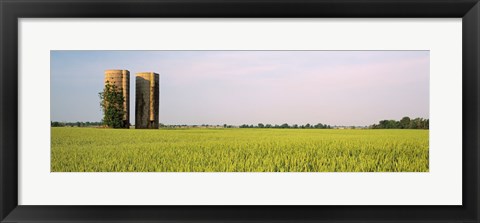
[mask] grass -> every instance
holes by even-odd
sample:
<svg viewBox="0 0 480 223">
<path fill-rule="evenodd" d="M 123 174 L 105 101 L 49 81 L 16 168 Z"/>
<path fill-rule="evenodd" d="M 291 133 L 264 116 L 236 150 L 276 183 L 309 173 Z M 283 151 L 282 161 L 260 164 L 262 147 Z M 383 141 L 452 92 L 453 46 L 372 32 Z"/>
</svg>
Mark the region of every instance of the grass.
<svg viewBox="0 0 480 223">
<path fill-rule="evenodd" d="M 51 172 L 58 172 L 425 172 L 429 171 L 429 130 L 368 130 L 300 129 L 172 129 L 150 130 L 78 128 L 59 127 L 51 129 Z"/>
</svg>

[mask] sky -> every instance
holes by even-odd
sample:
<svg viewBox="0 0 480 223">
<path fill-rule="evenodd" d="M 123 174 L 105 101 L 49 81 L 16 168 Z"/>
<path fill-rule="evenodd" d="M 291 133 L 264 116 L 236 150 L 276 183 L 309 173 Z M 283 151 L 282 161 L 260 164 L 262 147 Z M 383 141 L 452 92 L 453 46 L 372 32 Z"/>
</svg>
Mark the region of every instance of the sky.
<svg viewBox="0 0 480 223">
<path fill-rule="evenodd" d="M 51 110 L 51 120 L 71 122 L 101 121 L 102 115 L 98 93 L 102 91 L 105 69 L 125 69 L 130 71 L 130 123 L 135 124 L 135 72 L 155 72 L 160 74 L 160 98 L 159 119 L 162 124 L 210 125 L 273 124 L 314 124 L 319 123 L 343 126 L 364 126 L 377 123 L 381 120 L 390 119 L 400 120 L 403 116 L 429 118 L 429 51 L 51 51 L 51 84 L 50 88 Z"/>
</svg>

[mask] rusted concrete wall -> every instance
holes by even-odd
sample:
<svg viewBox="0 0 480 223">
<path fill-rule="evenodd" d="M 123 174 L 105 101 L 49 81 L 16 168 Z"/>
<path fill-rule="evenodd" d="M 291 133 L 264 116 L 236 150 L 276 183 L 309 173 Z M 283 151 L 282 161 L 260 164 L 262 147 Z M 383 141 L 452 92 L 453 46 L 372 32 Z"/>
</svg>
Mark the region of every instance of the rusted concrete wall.
<svg viewBox="0 0 480 223">
<path fill-rule="evenodd" d="M 135 117 L 135 128 L 138 129 L 158 129 L 159 125 L 159 74 L 152 72 L 142 72 L 136 74 L 136 94 Z"/>
<path fill-rule="evenodd" d="M 123 110 L 124 108 L 124 116 L 123 120 L 124 124 L 124 128 L 129 128 L 130 124 L 130 108 L 129 110 L 130 102 L 129 92 L 130 90 L 130 72 L 127 70 L 106 70 L 105 73 L 104 83 L 106 84 L 107 81 L 111 84 L 115 85 L 117 89 L 119 89 L 122 93 L 125 100 L 124 101 Z"/>
</svg>

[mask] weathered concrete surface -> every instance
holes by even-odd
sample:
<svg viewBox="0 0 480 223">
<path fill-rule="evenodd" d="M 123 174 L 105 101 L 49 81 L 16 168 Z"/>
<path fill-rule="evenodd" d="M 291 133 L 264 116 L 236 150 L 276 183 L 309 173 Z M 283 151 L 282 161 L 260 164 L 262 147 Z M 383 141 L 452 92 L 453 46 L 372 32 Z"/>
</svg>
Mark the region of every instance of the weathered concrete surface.
<svg viewBox="0 0 480 223">
<path fill-rule="evenodd" d="M 115 85 L 117 89 L 121 91 L 123 96 L 125 100 L 124 101 L 123 109 L 125 114 L 124 113 L 123 123 L 124 121 L 123 127 L 125 128 L 129 128 L 130 124 L 130 108 L 129 110 L 130 102 L 129 92 L 130 90 L 130 72 L 127 70 L 106 70 L 105 73 L 104 83 L 105 85 L 107 81 L 111 84 Z"/>
<path fill-rule="evenodd" d="M 136 74 L 136 94 L 135 117 L 135 128 L 138 129 L 158 129 L 159 125 L 159 74 L 152 72 L 142 72 Z"/>
</svg>

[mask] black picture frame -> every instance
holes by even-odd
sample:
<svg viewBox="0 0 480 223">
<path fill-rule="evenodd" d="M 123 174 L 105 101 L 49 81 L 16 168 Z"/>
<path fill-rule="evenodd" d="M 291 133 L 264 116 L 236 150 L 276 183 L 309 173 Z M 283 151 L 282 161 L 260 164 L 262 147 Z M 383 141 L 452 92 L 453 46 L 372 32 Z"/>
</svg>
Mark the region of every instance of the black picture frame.
<svg viewBox="0 0 480 223">
<path fill-rule="evenodd" d="M 0 0 L 0 32 L 1 40 L 0 65 L 1 69 L 0 82 L 0 98 L 1 102 L 0 121 L 0 222 L 473 222 L 479 222 L 479 130 L 479 99 L 480 19 L 480 6 L 477 0 L 275 0 L 145 0 L 141 1 L 129 0 L 110 1 L 76 0 Z M 231 17 L 268 18 L 319 17 L 376 18 L 462 18 L 463 70 L 462 79 L 463 139 L 463 170 L 462 175 L 463 205 L 459 206 L 30 206 L 18 205 L 18 70 L 18 18 L 88 18 L 181 17 L 193 18 L 198 17 L 224 18 Z"/>
</svg>

